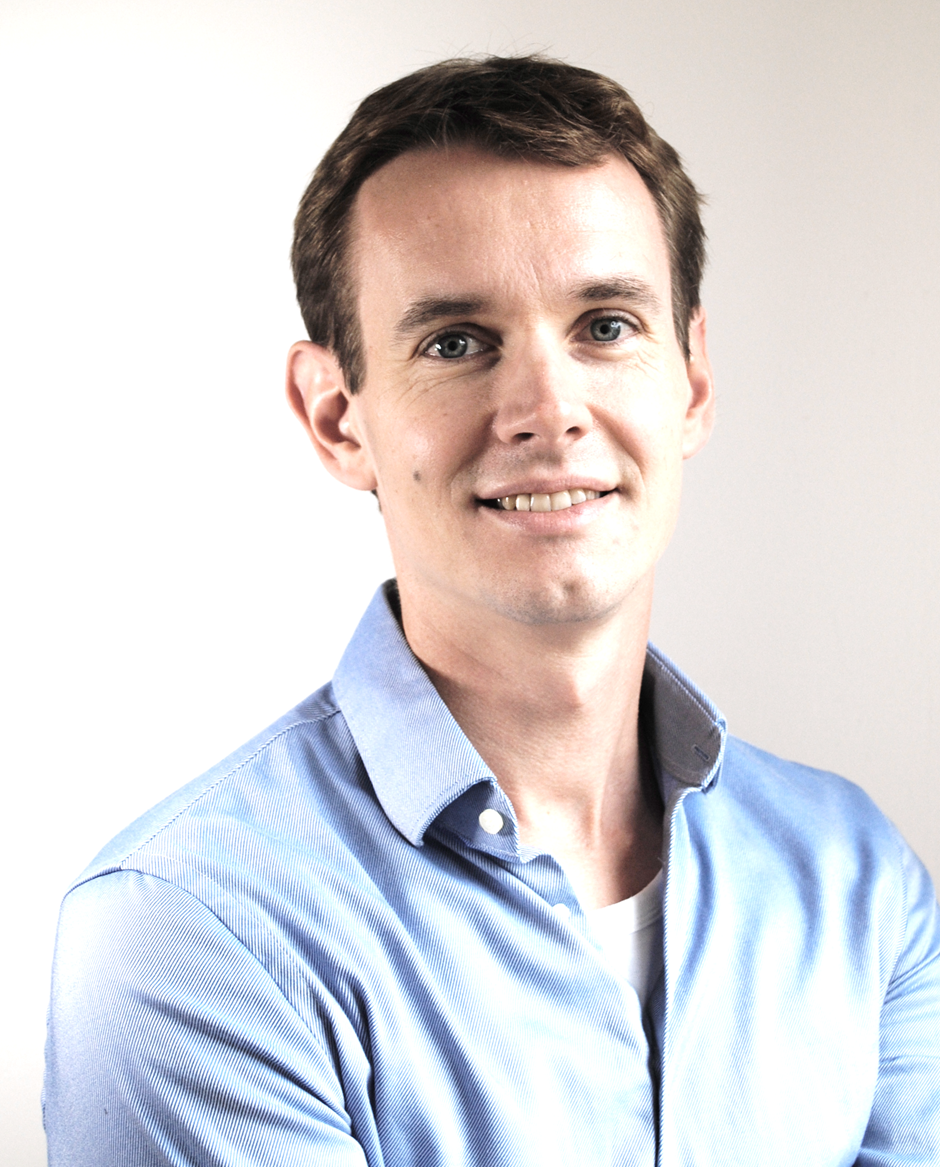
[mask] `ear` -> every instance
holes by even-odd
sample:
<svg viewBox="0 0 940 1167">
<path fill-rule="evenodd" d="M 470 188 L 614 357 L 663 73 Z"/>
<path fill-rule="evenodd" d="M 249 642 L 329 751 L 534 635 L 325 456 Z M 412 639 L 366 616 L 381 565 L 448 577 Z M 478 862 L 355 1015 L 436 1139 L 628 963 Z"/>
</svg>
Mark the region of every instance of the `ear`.
<svg viewBox="0 0 940 1167">
<path fill-rule="evenodd" d="M 690 320 L 689 331 L 690 356 L 686 364 L 689 390 L 688 406 L 684 422 L 682 453 L 684 458 L 690 458 L 705 445 L 712 431 L 715 412 L 715 395 L 713 375 L 707 352 L 706 337 L 706 315 L 704 309 L 699 308 Z"/>
<path fill-rule="evenodd" d="M 363 441 L 354 401 L 346 386 L 342 370 L 334 355 L 327 349 L 308 341 L 300 341 L 293 345 L 288 356 L 286 390 L 289 404 L 308 434 L 323 465 L 338 480 L 356 489 L 375 490 L 376 481 L 370 455 Z"/>
</svg>

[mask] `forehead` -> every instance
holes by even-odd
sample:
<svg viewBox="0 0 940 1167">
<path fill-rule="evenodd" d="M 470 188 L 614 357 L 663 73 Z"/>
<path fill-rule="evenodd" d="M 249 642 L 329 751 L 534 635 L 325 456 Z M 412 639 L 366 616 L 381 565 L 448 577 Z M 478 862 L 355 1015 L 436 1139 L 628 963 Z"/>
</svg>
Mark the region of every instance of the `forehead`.
<svg viewBox="0 0 940 1167">
<path fill-rule="evenodd" d="M 462 294 L 478 298 L 547 296 L 563 287 L 610 276 L 638 277 L 658 289 L 665 303 L 669 302 L 669 266 L 667 249 L 656 205 L 638 172 L 622 157 L 611 157 L 596 166 L 567 167 L 538 161 L 505 159 L 468 146 L 454 149 L 411 151 L 393 160 L 365 181 L 357 197 L 352 218 L 351 260 L 361 300 L 380 296 L 386 304 L 429 290 L 441 295 Z"/>
</svg>

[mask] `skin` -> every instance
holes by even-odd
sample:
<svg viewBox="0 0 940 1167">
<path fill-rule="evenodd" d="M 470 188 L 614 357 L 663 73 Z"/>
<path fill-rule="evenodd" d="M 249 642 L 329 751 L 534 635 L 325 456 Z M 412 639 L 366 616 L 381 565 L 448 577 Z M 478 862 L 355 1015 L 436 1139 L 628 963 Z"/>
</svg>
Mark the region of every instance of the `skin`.
<svg viewBox="0 0 940 1167">
<path fill-rule="evenodd" d="M 578 169 L 499 158 L 470 148 L 409 152 L 386 165 L 363 185 L 354 208 L 353 260 L 367 372 L 361 392 L 351 396 L 333 354 L 307 341 L 293 346 L 288 363 L 288 397 L 328 471 L 357 490 L 377 490 L 396 568 L 406 637 L 457 720 L 513 802 L 523 842 L 555 854 L 587 909 L 637 893 L 657 873 L 662 843 L 661 811 L 642 794 L 637 713 L 656 565 L 677 518 L 683 461 L 704 446 L 713 422 L 714 396 L 702 311 L 690 323 L 691 361 L 686 361 L 673 326 L 668 253 L 654 202 L 636 171 L 620 157 Z M 602 497 L 553 513 L 506 511 L 489 504 L 500 497 L 575 488 L 603 491 Z"/>
</svg>

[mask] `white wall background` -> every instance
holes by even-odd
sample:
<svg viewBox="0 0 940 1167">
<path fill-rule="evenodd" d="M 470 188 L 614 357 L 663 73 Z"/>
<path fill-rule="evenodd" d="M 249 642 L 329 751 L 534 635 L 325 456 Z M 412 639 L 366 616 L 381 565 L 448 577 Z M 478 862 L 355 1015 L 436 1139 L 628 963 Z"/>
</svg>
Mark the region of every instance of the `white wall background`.
<svg viewBox="0 0 940 1167">
<path fill-rule="evenodd" d="M 70 878 L 130 818 L 222 756 L 326 679 L 375 584 L 391 571 L 372 498 L 344 492 L 321 471 L 281 399 L 283 353 L 302 332 L 286 264 L 293 210 L 310 170 L 364 92 L 443 55 L 544 49 L 623 81 L 708 194 L 712 265 L 706 289 L 720 392 L 720 424 L 710 448 L 690 467 L 684 516 L 662 568 L 654 637 L 715 697 L 736 732 L 780 753 L 848 774 L 874 794 L 940 878 L 937 739 L 940 734 L 940 461 L 940 336 L 940 4 L 935 0 L 492 0 L 0 0 L 0 282 L 3 515 L 3 928 L 8 947 L 0 968 L 4 1039 L 0 1163 L 28 1167 L 45 1162 L 38 1106 L 45 1005 L 57 903 Z"/>
</svg>

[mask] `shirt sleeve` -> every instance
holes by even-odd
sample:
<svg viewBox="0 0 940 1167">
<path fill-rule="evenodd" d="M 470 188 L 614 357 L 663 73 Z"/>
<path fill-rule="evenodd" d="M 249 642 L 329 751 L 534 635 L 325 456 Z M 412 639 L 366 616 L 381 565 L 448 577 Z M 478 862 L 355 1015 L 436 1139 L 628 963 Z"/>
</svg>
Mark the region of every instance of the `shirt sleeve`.
<svg viewBox="0 0 940 1167">
<path fill-rule="evenodd" d="M 940 912 L 929 875 L 914 854 L 902 843 L 907 906 L 904 943 L 895 965 L 882 1008 L 879 1071 L 871 1115 L 856 1167 L 935 1167 L 940 1161 Z"/>
<path fill-rule="evenodd" d="M 362 1167 L 370 1161 L 352 1132 L 337 1071 L 323 1047 L 255 956 L 198 899 L 160 879 L 129 870 L 105 874 L 74 889 L 66 899 L 60 920 L 49 1022 L 44 1109 L 50 1167 L 266 1167 L 317 1164 L 323 1167 Z"/>
</svg>

